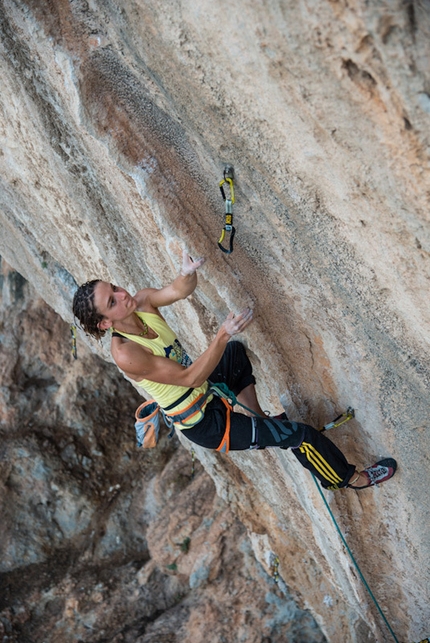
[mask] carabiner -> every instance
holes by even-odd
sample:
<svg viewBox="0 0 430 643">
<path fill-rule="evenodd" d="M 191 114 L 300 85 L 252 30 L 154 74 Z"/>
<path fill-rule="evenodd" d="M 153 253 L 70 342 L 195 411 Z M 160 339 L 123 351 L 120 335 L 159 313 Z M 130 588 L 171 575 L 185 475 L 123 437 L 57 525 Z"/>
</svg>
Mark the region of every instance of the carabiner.
<svg viewBox="0 0 430 643">
<path fill-rule="evenodd" d="M 340 415 L 333 421 L 325 425 L 320 431 L 326 431 L 339 426 L 346 422 L 355 417 L 355 411 L 352 407 L 348 407 L 346 412 Z"/>
<path fill-rule="evenodd" d="M 223 174 L 224 178 L 221 181 L 219 185 L 222 196 L 224 201 L 227 201 L 224 189 L 223 184 L 228 183 L 230 190 L 230 200 L 233 205 L 235 201 L 234 192 L 234 183 L 233 185 L 234 177 L 234 169 L 232 165 L 226 165 Z"/>
</svg>

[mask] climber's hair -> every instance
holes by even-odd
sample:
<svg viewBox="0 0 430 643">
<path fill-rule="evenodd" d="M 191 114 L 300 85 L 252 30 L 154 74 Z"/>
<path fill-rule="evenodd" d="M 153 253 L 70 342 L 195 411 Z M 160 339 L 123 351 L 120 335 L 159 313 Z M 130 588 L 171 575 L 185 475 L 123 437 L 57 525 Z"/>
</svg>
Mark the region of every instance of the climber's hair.
<svg viewBox="0 0 430 643">
<path fill-rule="evenodd" d="M 98 325 L 105 317 L 96 310 L 94 303 L 94 293 L 95 287 L 100 280 L 92 280 L 81 285 L 76 292 L 73 299 L 73 314 L 79 321 L 81 327 L 85 333 L 94 337 L 99 340 L 105 335 L 106 331 L 99 328 Z"/>
</svg>

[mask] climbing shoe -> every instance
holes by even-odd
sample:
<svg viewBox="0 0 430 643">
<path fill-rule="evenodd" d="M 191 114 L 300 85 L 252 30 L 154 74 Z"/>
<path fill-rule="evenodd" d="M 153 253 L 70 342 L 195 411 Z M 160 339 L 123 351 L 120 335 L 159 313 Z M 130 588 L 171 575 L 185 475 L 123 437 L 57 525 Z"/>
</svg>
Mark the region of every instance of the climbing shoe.
<svg viewBox="0 0 430 643">
<path fill-rule="evenodd" d="M 362 489 L 379 484 L 388 480 L 395 474 L 397 468 L 397 464 L 395 460 L 391 458 L 386 458 L 365 469 L 361 472 L 365 475 L 368 480 L 368 484 L 363 486 L 347 485 L 351 488 L 356 489 Z"/>
</svg>

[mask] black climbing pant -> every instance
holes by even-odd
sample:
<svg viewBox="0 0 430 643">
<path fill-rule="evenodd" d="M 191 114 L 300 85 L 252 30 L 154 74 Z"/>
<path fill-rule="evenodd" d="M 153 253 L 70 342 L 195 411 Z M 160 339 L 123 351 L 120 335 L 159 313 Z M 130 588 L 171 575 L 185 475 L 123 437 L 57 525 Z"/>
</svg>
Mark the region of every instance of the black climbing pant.
<svg viewBox="0 0 430 643">
<path fill-rule="evenodd" d="M 243 450 L 254 448 L 279 447 L 283 449 L 290 448 L 300 463 L 320 480 L 323 487 L 336 489 L 347 486 L 355 471 L 355 466 L 348 463 L 341 451 L 324 435 L 309 425 L 265 416 L 252 418 L 240 413 L 231 412 L 230 450 Z M 215 383 L 224 382 L 236 396 L 250 384 L 255 384 L 252 368 L 244 347 L 240 342 L 232 341 L 227 344 L 224 355 L 209 379 Z M 206 448 L 215 449 L 219 446 L 224 436 L 226 424 L 226 407 L 217 396 L 205 408 L 204 418 L 194 427 L 182 431 L 183 435 L 195 443 Z"/>
</svg>

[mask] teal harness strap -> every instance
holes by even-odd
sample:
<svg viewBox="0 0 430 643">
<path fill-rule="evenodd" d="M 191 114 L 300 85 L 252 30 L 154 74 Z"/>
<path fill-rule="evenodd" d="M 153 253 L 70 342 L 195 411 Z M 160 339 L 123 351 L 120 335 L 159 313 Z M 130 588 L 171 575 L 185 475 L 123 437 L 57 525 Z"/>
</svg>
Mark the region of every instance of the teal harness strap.
<svg viewBox="0 0 430 643">
<path fill-rule="evenodd" d="M 251 413 L 256 417 L 260 417 L 255 411 L 238 401 L 236 396 L 229 388 L 225 383 L 210 383 L 210 387 L 213 393 L 219 397 L 225 399 L 233 406 L 238 405 Z"/>
<path fill-rule="evenodd" d="M 215 383 L 209 382 L 211 390 L 219 397 L 225 399 L 230 402 L 232 406 L 236 405 L 238 403 L 235 394 L 228 388 L 227 384 L 223 383 Z"/>
</svg>

